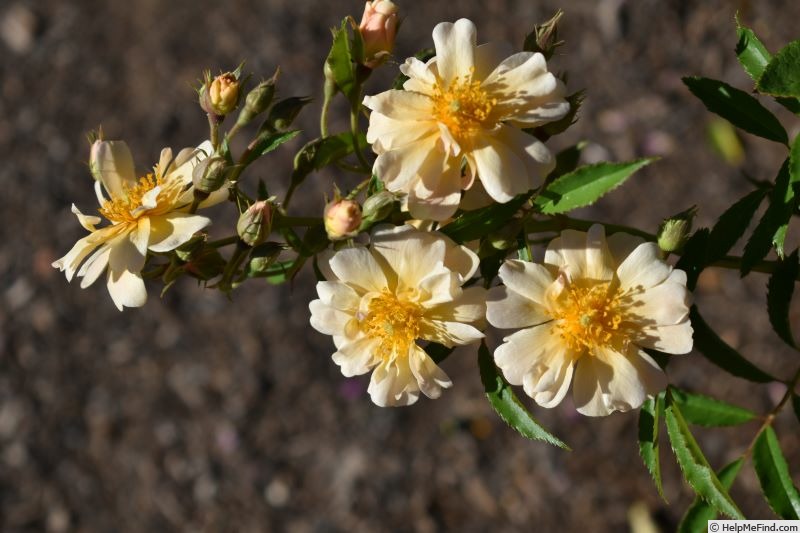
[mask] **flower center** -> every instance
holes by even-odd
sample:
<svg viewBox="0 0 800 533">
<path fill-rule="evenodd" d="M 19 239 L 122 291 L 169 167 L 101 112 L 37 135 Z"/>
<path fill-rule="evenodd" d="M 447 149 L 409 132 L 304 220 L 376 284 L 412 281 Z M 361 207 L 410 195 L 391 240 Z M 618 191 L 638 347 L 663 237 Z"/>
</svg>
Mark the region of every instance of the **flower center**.
<svg viewBox="0 0 800 533">
<path fill-rule="evenodd" d="M 582 279 L 583 283 L 571 283 L 558 298 L 553 316 L 556 321 L 556 330 L 570 350 L 582 352 L 587 349 L 590 354 L 596 348 L 610 345 L 619 331 L 624 315 L 620 294 L 610 287 L 610 282 L 596 282 Z"/>
<path fill-rule="evenodd" d="M 123 184 L 123 194 L 120 196 L 112 196 L 110 200 L 105 201 L 99 210 L 102 215 L 110 221 L 114 223 L 127 222 L 134 222 L 138 217 L 138 213 L 134 213 L 136 209 L 142 207 L 143 196 L 156 187 L 163 185 L 163 181 L 161 177 L 156 177 L 154 174 L 150 173 L 139 178 L 139 181 L 132 185 Z"/>
<path fill-rule="evenodd" d="M 419 323 L 422 316 L 422 309 L 415 303 L 400 300 L 393 294 L 385 290 L 381 295 L 371 300 L 366 318 L 362 321 L 361 328 L 368 337 L 380 340 L 379 354 L 384 360 L 399 356 L 405 356 L 411 346 L 418 337 L 419 331 Z"/>
<path fill-rule="evenodd" d="M 437 120 L 445 125 L 456 140 L 461 141 L 469 137 L 478 130 L 484 128 L 491 112 L 497 101 L 489 98 L 485 90 L 481 89 L 481 82 L 472 80 L 473 67 L 468 76 L 458 77 L 446 88 L 437 85 L 433 96 L 434 106 L 434 114 Z"/>
</svg>

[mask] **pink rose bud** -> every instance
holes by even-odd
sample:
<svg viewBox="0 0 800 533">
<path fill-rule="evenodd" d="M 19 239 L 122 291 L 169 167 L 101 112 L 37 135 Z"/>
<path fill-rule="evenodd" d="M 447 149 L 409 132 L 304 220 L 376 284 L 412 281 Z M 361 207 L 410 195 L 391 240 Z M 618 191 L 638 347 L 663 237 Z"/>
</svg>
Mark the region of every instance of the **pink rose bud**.
<svg viewBox="0 0 800 533">
<path fill-rule="evenodd" d="M 365 8 L 359 28 L 364 44 L 364 65 L 370 68 L 375 68 L 387 59 L 393 48 L 395 40 L 398 24 L 397 6 L 390 0 L 375 0 L 366 2 Z"/>
<path fill-rule="evenodd" d="M 345 199 L 339 199 L 328 204 L 325 209 L 324 216 L 324 223 L 329 239 L 333 241 L 352 237 L 357 234 L 362 222 L 362 213 L 361 208 L 357 202 Z"/>
</svg>

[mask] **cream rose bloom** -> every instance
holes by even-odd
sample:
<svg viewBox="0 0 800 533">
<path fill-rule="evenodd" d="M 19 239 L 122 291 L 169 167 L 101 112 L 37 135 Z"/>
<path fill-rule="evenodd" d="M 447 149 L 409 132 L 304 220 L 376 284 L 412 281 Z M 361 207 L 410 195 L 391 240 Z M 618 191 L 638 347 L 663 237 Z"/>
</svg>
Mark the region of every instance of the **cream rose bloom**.
<svg viewBox="0 0 800 533">
<path fill-rule="evenodd" d="M 125 307 L 139 307 L 145 304 L 147 295 L 141 271 L 144 266 L 148 250 L 155 252 L 167 252 L 187 242 L 195 233 L 210 223 L 209 218 L 184 212 L 193 200 L 192 169 L 210 153 L 211 145 L 207 142 L 197 148 L 183 149 L 173 161 L 171 148 L 162 150 L 159 162 L 150 173 L 137 179 L 130 150 L 124 142 L 98 140 L 91 147 L 90 168 L 95 181 L 95 189 L 100 207 L 99 212 L 111 224 L 101 228 L 95 227 L 102 222 L 100 217 L 82 214 L 74 204 L 71 209 L 81 224 L 91 234 L 79 240 L 65 256 L 54 262 L 52 266 L 64 272 L 69 282 L 76 275 L 82 278 L 81 289 L 90 286 L 107 269 L 107 288 L 116 307 L 121 311 Z M 204 206 L 218 202 L 228 194 L 224 189 L 205 200 Z"/>
<path fill-rule="evenodd" d="M 310 302 L 311 324 L 319 332 L 332 336 L 336 349 L 333 359 L 346 377 L 372 372 L 368 391 L 374 403 L 380 406 L 410 405 L 417 401 L 420 392 L 431 398 L 436 398 L 453 383 L 416 342 L 420 340 L 433 341 L 449 347 L 469 344 L 484 338 L 480 330 L 485 314 L 485 290 L 479 287 L 461 288 L 478 267 L 478 256 L 442 235 L 420 231 L 408 225 L 397 227 L 381 226 L 374 231 L 370 248 L 359 246 L 339 250 L 320 266 L 327 280 L 317 283 L 319 299 Z"/>
<path fill-rule="evenodd" d="M 503 203 L 539 185 L 540 179 L 554 168 L 554 158 L 544 144 L 519 129 L 538 126 L 564 117 L 569 109 L 563 84 L 547 70 L 545 59 L 540 53 L 522 52 L 506 57 L 506 49 L 493 44 L 476 45 L 476 27 L 470 20 L 461 19 L 454 23 L 439 23 L 432 32 L 437 55 L 426 63 L 411 57 L 399 68 L 408 78 L 403 90 L 390 90 L 364 99 L 364 105 L 372 110 L 367 137 L 378 157 L 372 170 L 391 191 L 405 193 L 408 209 L 414 218 L 441 220 L 451 217 L 458 207 L 462 189 L 469 189 L 477 177 L 493 200 Z M 467 162 L 466 176 L 462 177 L 462 160 Z"/>
<path fill-rule="evenodd" d="M 542 406 L 550 408 L 560 404 L 574 376 L 573 398 L 578 411 L 588 416 L 605 416 L 616 410 L 623 411 L 638 408 L 648 395 L 652 395 L 666 387 L 666 376 L 643 348 L 650 348 L 673 354 L 688 353 L 692 348 L 692 328 L 688 318 L 690 295 L 686 288 L 686 274 L 662 261 L 657 245 L 619 232 L 605 239 L 603 226 L 595 225 L 586 233 L 568 230 L 549 244 L 543 265 L 514 260 L 505 262 L 498 273 L 504 285 L 490 290 L 487 306 L 487 321 L 497 327 L 521 330 L 505 338 L 494 354 L 496 363 L 510 384 L 523 386 L 526 393 Z"/>
</svg>

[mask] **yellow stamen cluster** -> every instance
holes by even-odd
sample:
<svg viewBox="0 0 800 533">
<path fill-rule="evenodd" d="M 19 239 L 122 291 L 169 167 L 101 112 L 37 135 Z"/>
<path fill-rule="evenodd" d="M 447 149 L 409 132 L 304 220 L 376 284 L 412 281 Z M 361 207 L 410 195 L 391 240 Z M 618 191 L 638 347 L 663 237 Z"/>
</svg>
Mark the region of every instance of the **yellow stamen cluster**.
<svg viewBox="0 0 800 533">
<path fill-rule="evenodd" d="M 123 196 L 114 196 L 109 200 L 105 201 L 99 211 L 105 218 L 114 223 L 133 222 L 138 218 L 132 214 L 134 210 L 142 206 L 142 198 L 146 193 L 163 184 L 162 178 L 151 173 L 141 177 L 138 182 L 133 186 L 123 185 Z"/>
<path fill-rule="evenodd" d="M 497 100 L 490 98 L 485 90 L 481 88 L 481 81 L 472 81 L 472 74 L 473 68 L 468 76 L 458 77 L 446 88 L 437 86 L 433 95 L 434 107 L 434 114 L 437 120 L 447 126 L 448 130 L 457 140 L 462 141 L 477 131 L 487 127 L 486 123 Z"/>
<path fill-rule="evenodd" d="M 381 294 L 370 302 L 367 315 L 361 324 L 362 330 L 368 337 L 380 340 L 379 356 L 385 360 L 400 356 L 405 357 L 408 353 L 409 349 L 418 337 L 419 333 L 419 323 L 422 316 L 422 309 L 415 303 L 400 300 L 387 289 Z"/>
<path fill-rule="evenodd" d="M 556 321 L 556 331 L 570 350 L 578 352 L 586 351 L 590 354 L 598 347 L 611 345 L 624 319 L 624 311 L 620 296 L 611 286 L 610 282 L 590 283 L 583 284 L 570 284 L 559 297 L 552 316 Z"/>
</svg>

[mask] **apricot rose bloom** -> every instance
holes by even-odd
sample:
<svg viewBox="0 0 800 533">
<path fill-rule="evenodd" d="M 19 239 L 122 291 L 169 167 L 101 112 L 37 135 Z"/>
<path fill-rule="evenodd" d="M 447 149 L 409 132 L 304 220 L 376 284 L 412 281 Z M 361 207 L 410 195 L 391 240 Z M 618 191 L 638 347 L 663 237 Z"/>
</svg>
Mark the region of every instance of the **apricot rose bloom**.
<svg viewBox="0 0 800 533">
<path fill-rule="evenodd" d="M 484 337 L 480 330 L 485 314 L 485 290 L 480 287 L 461 288 L 478 268 L 479 258 L 471 251 L 438 234 L 421 231 L 407 225 L 399 227 L 381 226 L 374 231 L 370 248 L 358 245 L 340 250 L 320 265 L 327 280 L 317 283 L 318 299 L 310 302 L 311 324 L 319 332 L 332 336 L 336 349 L 333 359 L 346 377 L 372 372 L 368 391 L 373 402 L 380 406 L 410 405 L 417 401 L 420 392 L 430 398 L 436 398 L 453 383 L 417 342 L 421 340 L 432 341 L 451 347 L 474 343 Z"/>
<path fill-rule="evenodd" d="M 494 354 L 495 361 L 510 384 L 523 386 L 526 393 L 543 407 L 554 407 L 560 403 L 574 377 L 573 398 L 578 411 L 588 416 L 605 416 L 616 410 L 623 411 L 638 408 L 648 395 L 654 395 L 666 386 L 666 376 L 644 349 L 649 348 L 672 354 L 688 353 L 692 348 L 692 329 L 689 319 L 689 293 L 686 288 L 686 274 L 662 261 L 657 245 L 618 232 L 606 239 L 602 225 L 594 225 L 588 233 L 566 230 L 548 246 L 543 265 L 514 260 L 504 262 L 499 274 L 503 284 L 490 290 L 487 311 L 487 322 L 499 328 L 522 329 L 505 338 Z"/>
<path fill-rule="evenodd" d="M 540 53 L 522 52 L 508 56 L 505 47 L 494 44 L 476 45 L 476 27 L 470 20 L 461 19 L 454 23 L 439 23 L 432 32 L 437 55 L 426 63 L 411 57 L 399 68 L 409 79 L 403 84 L 404 90 L 390 90 L 364 99 L 364 105 L 372 110 L 367 138 L 378 157 L 372 171 L 383 180 L 389 190 L 406 194 L 407 207 L 413 218 L 443 220 L 451 217 L 458 207 L 462 189 L 469 189 L 477 178 L 495 201 L 503 203 L 539 185 L 540 179 L 554 168 L 554 158 L 544 144 L 520 129 L 539 126 L 564 117 L 569 110 L 563 83 L 547 70 L 545 58 Z M 467 162 L 466 176 L 462 176 L 462 160 Z"/>
<path fill-rule="evenodd" d="M 76 275 L 82 278 L 81 289 L 90 286 L 107 269 L 107 288 L 116 307 L 121 311 L 126 307 L 139 307 L 145 305 L 147 294 L 141 274 L 148 251 L 159 252 L 171 251 L 191 239 L 194 233 L 210 224 L 209 218 L 184 212 L 193 201 L 192 169 L 211 152 L 211 145 L 207 142 L 197 148 L 186 148 L 173 160 L 171 148 L 162 150 L 159 162 L 151 172 L 137 179 L 130 150 L 124 142 L 98 140 L 91 147 L 90 168 L 95 180 L 95 190 L 100 207 L 99 212 L 111 224 L 100 228 L 101 217 L 82 214 L 73 203 L 72 210 L 81 224 L 91 234 L 79 240 L 65 256 L 54 262 L 52 266 L 64 272 L 69 282 Z M 226 199 L 227 193 L 224 189 L 215 193 L 204 202 L 204 206 Z"/>
</svg>

